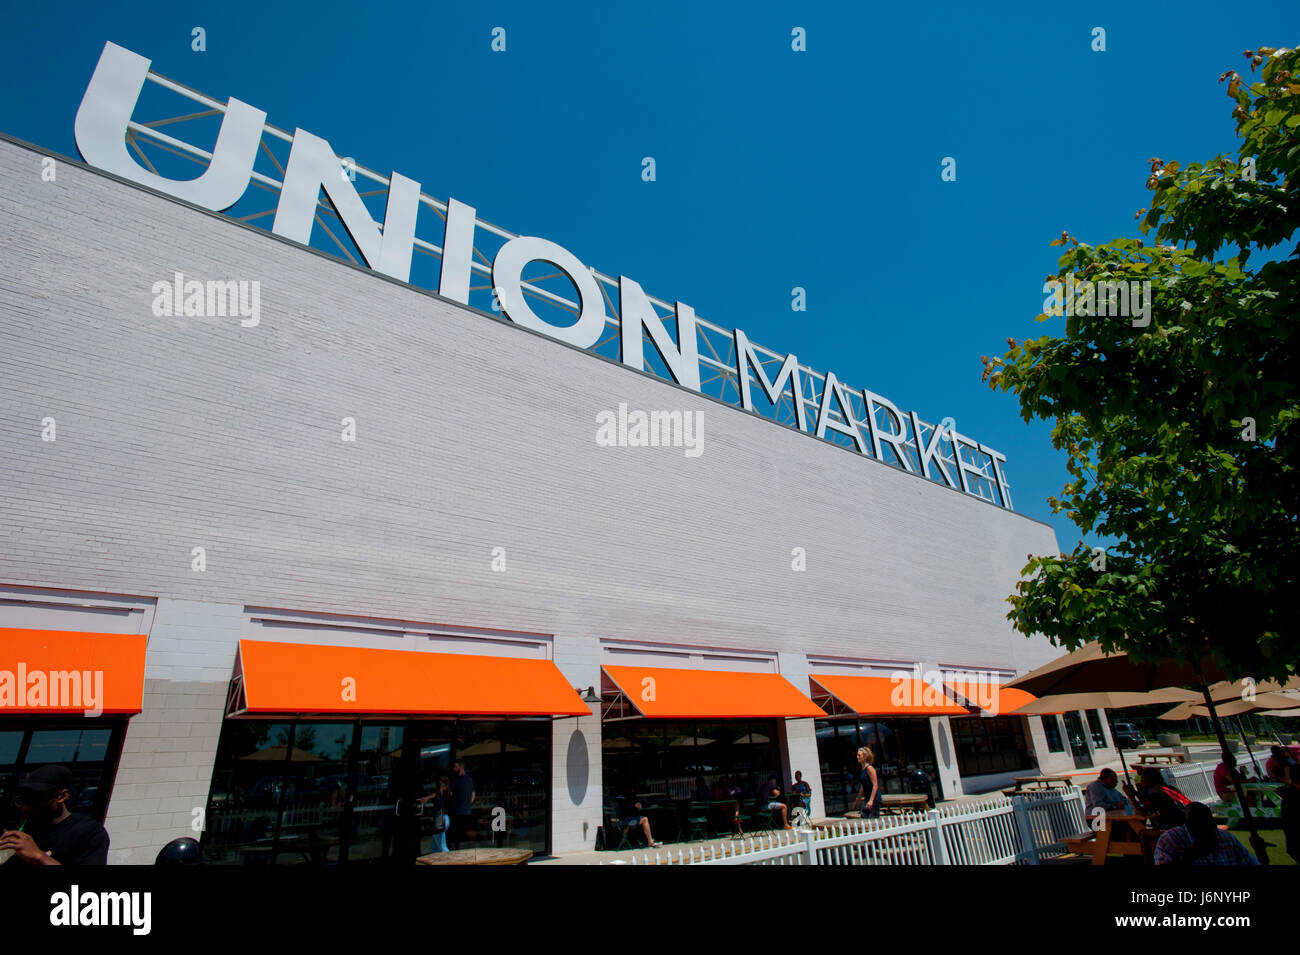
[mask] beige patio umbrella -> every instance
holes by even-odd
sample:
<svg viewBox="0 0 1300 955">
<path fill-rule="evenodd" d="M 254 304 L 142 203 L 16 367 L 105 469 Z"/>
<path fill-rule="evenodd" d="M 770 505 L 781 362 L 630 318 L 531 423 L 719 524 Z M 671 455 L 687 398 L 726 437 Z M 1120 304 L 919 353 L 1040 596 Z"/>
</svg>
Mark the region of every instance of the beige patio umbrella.
<svg viewBox="0 0 1300 955">
<path fill-rule="evenodd" d="M 1267 711 L 1282 711 L 1300 708 L 1300 698 L 1284 695 L 1280 693 L 1259 693 L 1254 701 L 1238 699 L 1216 704 L 1216 710 L 1220 716 L 1239 716 L 1244 713 L 1261 713 Z M 1184 702 L 1159 715 L 1158 719 L 1171 721 L 1188 719 L 1192 717 L 1209 717 L 1209 711 L 1204 703 Z"/>
<path fill-rule="evenodd" d="M 1044 715 L 1070 711 L 1099 709 L 1106 710 L 1154 704 L 1198 700 L 1200 695 L 1192 691 L 1173 687 L 1143 692 L 1100 692 L 1063 694 L 1041 697 L 1014 710 L 1012 715 Z M 1122 747 L 1116 744 L 1124 780 L 1128 782 L 1128 771 Z M 1112 725 L 1111 730 L 1113 740 L 1114 734 Z M 1107 712 L 1108 724 L 1110 718 Z"/>
<path fill-rule="evenodd" d="M 1227 672 L 1211 657 L 1205 656 L 1193 663 L 1170 658 L 1142 662 L 1132 659 L 1125 652 L 1107 653 L 1094 641 L 1005 685 L 1040 696 L 1098 691 L 1117 692 L 1142 692 L 1180 686 L 1199 686 L 1220 744 L 1223 761 L 1230 766 L 1232 762 L 1227 743 L 1209 688 L 1210 683 L 1235 681 L 1235 674 Z M 1268 865 L 1267 849 L 1254 824 L 1239 779 L 1232 775 L 1244 821 L 1251 834 L 1251 844 L 1261 864 Z"/>
<path fill-rule="evenodd" d="M 1142 663 L 1131 659 L 1127 653 L 1104 653 L 1098 643 L 1093 642 L 1009 682 L 1004 687 L 1020 689 L 1039 697 L 1077 693 L 1108 692 L 1147 692 L 1160 689 L 1231 680 L 1231 676 L 1209 657 L 1202 659 L 1198 666 L 1170 659 Z"/>
<path fill-rule="evenodd" d="M 1115 709 L 1162 703 L 1179 703 L 1201 699 L 1201 695 L 1193 691 L 1175 687 L 1143 692 L 1106 692 L 1072 693 L 1041 697 L 1014 710 L 1012 716 L 1050 714 L 1078 710 L 1103 709 Z"/>
<path fill-rule="evenodd" d="M 1239 681 L 1224 681 L 1213 684 L 1208 689 L 1212 700 L 1217 703 L 1243 700 L 1248 691 L 1254 694 L 1271 693 L 1300 690 L 1300 677 L 1293 677 L 1284 683 L 1266 680 L 1258 683 Z"/>
<path fill-rule="evenodd" d="M 1235 717 L 1242 741 L 1258 776 L 1263 773 L 1249 743 L 1240 716 L 1244 713 L 1260 712 L 1271 709 L 1280 710 L 1300 708 L 1300 699 L 1280 692 L 1257 693 L 1254 699 L 1233 699 L 1215 706 L 1218 715 Z M 1208 706 L 1183 703 L 1157 717 L 1162 720 L 1183 720 L 1194 716 L 1207 718 L 1210 714 Z"/>
</svg>

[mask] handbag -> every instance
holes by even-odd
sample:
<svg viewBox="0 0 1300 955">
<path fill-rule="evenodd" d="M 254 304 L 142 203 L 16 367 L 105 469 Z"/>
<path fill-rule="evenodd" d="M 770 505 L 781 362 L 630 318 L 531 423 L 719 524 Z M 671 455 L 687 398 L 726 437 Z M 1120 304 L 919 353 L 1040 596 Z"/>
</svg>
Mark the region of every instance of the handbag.
<svg viewBox="0 0 1300 955">
<path fill-rule="evenodd" d="M 447 827 L 447 817 L 445 812 L 439 811 L 434 815 L 433 826 L 433 831 L 438 832 L 446 831 Z"/>
</svg>

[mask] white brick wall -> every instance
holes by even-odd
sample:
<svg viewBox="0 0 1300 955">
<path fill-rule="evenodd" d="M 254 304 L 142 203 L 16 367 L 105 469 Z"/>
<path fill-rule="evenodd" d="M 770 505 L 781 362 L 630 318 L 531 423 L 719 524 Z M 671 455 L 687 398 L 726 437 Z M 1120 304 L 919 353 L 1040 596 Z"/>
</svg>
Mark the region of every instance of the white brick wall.
<svg viewBox="0 0 1300 955">
<path fill-rule="evenodd" d="M 146 678 L 144 710 L 130 720 L 105 824 L 110 836 L 110 864 L 152 863 L 158 849 L 177 836 L 199 836 L 191 827 L 194 809 L 206 806 L 226 695 L 226 682 L 181 682 Z M 146 658 L 153 656 L 153 638 Z"/>
<path fill-rule="evenodd" d="M 1027 554 L 1057 551 L 1050 527 L 427 294 L 63 161 L 55 184 L 40 181 L 40 153 L 0 139 L 0 582 L 162 597 L 149 646 L 147 711 L 131 721 L 126 751 L 207 759 L 232 659 L 232 621 L 245 604 L 554 633 L 556 662 L 575 686 L 599 685 L 597 639 L 610 638 L 895 660 L 938 659 L 966 667 L 1027 669 L 1057 655 L 1044 641 L 1027 641 L 1009 630 L 1005 603 Z M 261 281 L 262 325 L 242 329 L 237 319 L 154 318 L 150 287 L 178 270 L 190 278 Z M 149 798 L 196 798 L 205 784 L 151 778 L 163 765 L 125 764 L 109 816 L 116 861 L 139 857 L 185 825 L 177 808 L 166 826 L 131 828 Z M 633 408 L 703 411 L 704 455 L 691 459 L 674 449 L 597 447 L 596 414 L 623 401 Z M 581 720 L 592 754 L 592 781 L 582 806 L 570 806 L 557 761 L 555 820 L 557 849 L 599 818 L 599 729 Z M 791 572 L 791 548 L 807 549 L 807 573 Z M 491 549 L 506 547 L 508 571 L 491 572 Z M 344 416 L 357 419 L 357 442 L 339 440 Z M 58 441 L 40 441 L 41 419 L 57 420 Z M 194 546 L 206 547 L 207 571 L 190 570 Z M 814 759 L 798 756 L 814 788 Z"/>
</svg>

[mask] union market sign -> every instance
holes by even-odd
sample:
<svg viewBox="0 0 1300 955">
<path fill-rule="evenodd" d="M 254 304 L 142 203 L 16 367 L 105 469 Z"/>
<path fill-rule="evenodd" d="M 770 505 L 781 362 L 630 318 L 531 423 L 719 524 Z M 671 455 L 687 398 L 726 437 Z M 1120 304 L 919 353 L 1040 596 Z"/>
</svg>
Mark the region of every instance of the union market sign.
<svg viewBox="0 0 1300 955">
<path fill-rule="evenodd" d="M 286 239 L 310 246 L 321 189 L 367 268 L 411 284 L 414 252 L 427 253 L 439 262 L 438 274 L 425 285 L 445 298 L 468 306 L 474 289 L 490 288 L 507 320 L 586 351 L 617 347 L 616 360 L 631 368 L 656 375 L 966 493 L 1011 508 L 1002 454 L 959 433 L 949 418 L 941 425 L 928 424 L 875 392 L 850 388 L 832 373 L 821 374 L 800 364 L 795 354 L 781 354 L 752 343 L 740 328 L 728 330 L 698 318 L 690 305 L 653 298 L 628 276 L 612 278 L 587 267 L 570 251 L 544 238 L 516 235 L 477 218 L 473 207 L 450 197 L 445 203 L 422 193 L 420 183 L 395 171 L 387 178 L 338 157 L 328 141 L 300 128 L 290 134 L 266 123 L 265 112 L 232 97 L 224 104 L 150 71 L 150 60 L 112 43 L 106 43 L 74 121 L 76 145 L 87 164 L 213 212 L 224 212 L 242 200 L 251 183 L 278 193 L 270 231 Z M 133 119 L 147 80 L 206 107 L 205 111 L 148 124 Z M 142 164 L 129 152 L 145 141 L 206 166 L 196 179 L 169 178 Z M 220 116 L 220 128 L 211 152 L 177 138 L 178 123 L 199 116 Z M 549 263 L 577 292 L 577 303 L 545 289 L 537 279 L 525 280 L 524 271 L 534 262 Z M 385 188 L 386 204 L 381 224 L 374 219 L 355 183 L 357 173 Z M 287 163 L 274 162 L 279 178 L 254 169 L 260 152 L 271 155 L 268 142 L 289 143 Z M 437 240 L 416 235 L 421 206 L 435 210 L 442 225 Z M 566 321 L 557 324 L 535 310 L 533 304 L 567 309 Z M 491 262 L 479 251 L 480 239 L 503 239 Z M 490 286 L 472 286 L 474 273 L 490 278 Z"/>
</svg>

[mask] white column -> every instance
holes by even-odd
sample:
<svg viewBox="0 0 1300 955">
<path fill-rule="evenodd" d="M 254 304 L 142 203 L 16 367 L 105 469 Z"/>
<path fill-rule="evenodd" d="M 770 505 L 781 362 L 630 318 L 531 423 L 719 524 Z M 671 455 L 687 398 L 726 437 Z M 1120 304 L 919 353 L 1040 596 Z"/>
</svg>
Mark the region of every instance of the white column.
<svg viewBox="0 0 1300 955">
<path fill-rule="evenodd" d="M 151 864 L 160 848 L 178 837 L 201 838 L 193 824 L 205 814 L 230 677 L 243 618 L 243 607 L 163 598 L 158 603 L 146 650 L 144 710 L 129 722 L 105 823 L 110 836 L 109 864 Z"/>
<path fill-rule="evenodd" d="M 940 793 L 943 798 L 952 798 L 964 793 L 948 716 L 928 718 L 933 740 L 940 787 Z"/>
<path fill-rule="evenodd" d="M 603 797 L 601 703 L 592 703 L 590 716 L 554 720 L 552 729 L 551 800 L 551 851 L 555 854 L 595 849 L 596 829 L 602 824 Z M 600 695 L 599 641 L 587 635 L 556 633 L 554 647 L 554 661 L 572 687 L 584 690 L 590 686 Z"/>
<path fill-rule="evenodd" d="M 825 813 L 819 754 L 817 749 L 815 719 L 788 719 L 780 721 L 782 771 L 784 775 L 783 788 L 792 784 L 794 771 L 798 770 L 812 789 L 810 813 L 813 818 L 823 817 Z M 803 694 L 810 692 L 808 659 L 802 653 L 778 653 L 778 667 L 782 676 L 789 681 Z"/>
</svg>

